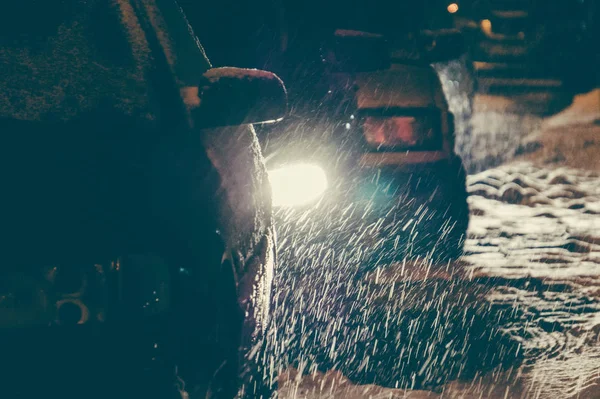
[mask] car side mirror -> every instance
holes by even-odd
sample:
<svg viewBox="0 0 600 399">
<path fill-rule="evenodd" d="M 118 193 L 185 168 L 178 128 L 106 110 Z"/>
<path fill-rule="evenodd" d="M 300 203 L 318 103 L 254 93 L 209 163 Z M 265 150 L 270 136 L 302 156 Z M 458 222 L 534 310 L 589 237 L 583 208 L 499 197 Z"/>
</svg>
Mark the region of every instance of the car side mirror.
<svg viewBox="0 0 600 399">
<path fill-rule="evenodd" d="M 198 87 L 196 103 L 192 108 L 192 114 L 195 126 L 203 128 L 274 122 L 282 119 L 287 111 L 287 94 L 283 82 L 274 73 L 255 69 L 246 69 L 230 67 L 211 68 L 202 75 L 202 80 Z"/>
<path fill-rule="evenodd" d="M 385 37 L 379 34 L 359 31 L 347 30 L 336 30 L 333 36 L 325 45 L 322 50 L 323 61 L 331 68 L 333 72 L 345 72 L 349 73 L 382 70 L 389 68 L 391 62 L 389 45 Z"/>
<path fill-rule="evenodd" d="M 419 38 L 421 51 L 423 60 L 429 63 L 443 62 L 458 58 L 464 54 L 466 50 L 465 40 L 463 35 L 460 31 L 453 29 L 444 29 L 446 30 L 426 31 L 422 31 Z"/>
</svg>

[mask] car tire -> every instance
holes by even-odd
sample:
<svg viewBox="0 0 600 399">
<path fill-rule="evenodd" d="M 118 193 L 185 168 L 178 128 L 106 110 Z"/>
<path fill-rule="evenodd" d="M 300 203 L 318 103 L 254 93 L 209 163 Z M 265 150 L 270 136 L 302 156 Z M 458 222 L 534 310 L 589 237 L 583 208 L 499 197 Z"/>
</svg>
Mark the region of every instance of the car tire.
<svg viewBox="0 0 600 399">
<path fill-rule="evenodd" d="M 263 302 L 255 297 L 270 298 L 272 275 L 269 264 L 275 262 L 274 232 L 269 231 L 262 239 L 253 256 L 240 267 L 241 262 L 237 261 L 234 254 L 225 253 L 221 267 L 221 285 L 216 290 L 221 296 L 221 306 L 218 328 L 230 331 L 226 336 L 230 339 L 223 347 L 225 359 L 214 374 L 207 390 L 207 394 L 198 398 L 223 399 L 267 399 L 271 398 L 277 386 L 267 377 L 266 364 L 267 349 L 265 335 L 268 330 L 270 319 L 270 301 Z M 250 275 L 251 284 L 250 291 L 244 288 L 244 277 L 239 271 L 244 271 Z M 257 274 L 252 272 L 258 270 Z"/>
<path fill-rule="evenodd" d="M 248 261 L 236 260 L 235 250 L 228 249 L 219 235 L 204 237 L 211 243 L 194 256 L 181 249 L 177 252 L 184 255 L 169 256 L 172 250 L 158 254 L 128 255 L 120 258 L 120 267 L 130 288 L 125 291 L 128 295 L 161 291 L 160 287 L 167 287 L 161 301 L 155 305 L 150 301 L 150 307 L 142 311 L 150 317 L 158 312 L 157 306 L 164 303 L 161 313 L 170 307 L 167 318 L 158 319 L 159 324 L 151 324 L 147 336 L 139 339 L 157 339 L 156 354 L 148 353 L 148 357 L 156 355 L 155 367 L 159 365 L 157 386 L 163 387 L 172 395 L 164 397 L 183 399 L 243 399 L 247 398 L 266 399 L 271 397 L 275 387 L 266 377 L 263 365 L 266 354 L 262 344 L 267 327 L 260 324 L 269 310 L 268 300 L 261 302 L 258 297 L 269 298 L 272 263 L 274 263 L 274 243 L 273 234 L 269 228 Z M 119 307 L 119 313 L 131 318 L 131 311 L 140 308 L 137 300 Z M 202 268 L 192 268 L 199 255 Z M 161 331 L 160 335 L 152 335 L 154 331 Z M 245 280 L 251 283 L 244 289 Z M 169 376 L 174 366 L 173 379 Z M 114 287 L 119 286 L 115 279 Z"/>
<path fill-rule="evenodd" d="M 467 200 L 466 181 L 466 173 L 460 157 L 453 157 L 448 164 L 445 163 L 427 176 L 413 175 L 413 181 L 427 181 L 424 188 L 412 190 L 414 200 L 410 206 L 410 212 L 418 213 L 420 208 L 428 209 L 428 215 L 418 221 L 407 238 L 406 250 L 402 255 L 410 259 L 424 258 L 432 261 L 434 265 L 442 266 L 457 259 L 462 255 L 469 221 L 469 212 Z"/>
<path fill-rule="evenodd" d="M 447 216 L 453 221 L 453 226 L 446 236 L 441 239 L 442 248 L 446 249 L 442 260 L 451 261 L 456 261 L 463 253 L 469 222 L 469 209 L 467 200 L 468 196 L 466 188 L 466 173 L 460 158 L 455 156 L 451 161 L 449 171 L 446 182 L 447 186 L 445 190 L 449 197 L 449 205 L 447 211 Z"/>
</svg>

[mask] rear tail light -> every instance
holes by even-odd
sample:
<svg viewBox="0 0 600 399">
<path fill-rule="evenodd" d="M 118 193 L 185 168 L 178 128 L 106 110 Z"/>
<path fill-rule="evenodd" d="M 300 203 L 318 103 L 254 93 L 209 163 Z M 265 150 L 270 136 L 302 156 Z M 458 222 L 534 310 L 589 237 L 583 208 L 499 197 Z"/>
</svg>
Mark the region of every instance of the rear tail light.
<svg viewBox="0 0 600 399">
<path fill-rule="evenodd" d="M 421 115 L 419 116 L 392 116 L 388 117 L 372 116 L 367 116 L 363 121 L 363 129 L 366 141 L 370 146 L 380 150 L 438 150 L 442 148 L 442 130 L 439 116 L 435 115 Z"/>
</svg>

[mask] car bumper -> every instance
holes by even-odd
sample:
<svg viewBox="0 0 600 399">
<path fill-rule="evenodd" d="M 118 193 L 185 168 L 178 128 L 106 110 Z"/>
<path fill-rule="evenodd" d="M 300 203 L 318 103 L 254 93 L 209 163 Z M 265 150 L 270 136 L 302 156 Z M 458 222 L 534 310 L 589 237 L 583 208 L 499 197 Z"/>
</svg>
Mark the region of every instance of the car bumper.
<svg viewBox="0 0 600 399">
<path fill-rule="evenodd" d="M 419 165 L 430 164 L 449 159 L 449 154 L 443 151 L 428 151 L 410 152 L 405 152 L 368 153 L 362 155 L 359 162 L 359 165 L 364 168 L 376 168 L 384 166 L 396 166 Z"/>
</svg>

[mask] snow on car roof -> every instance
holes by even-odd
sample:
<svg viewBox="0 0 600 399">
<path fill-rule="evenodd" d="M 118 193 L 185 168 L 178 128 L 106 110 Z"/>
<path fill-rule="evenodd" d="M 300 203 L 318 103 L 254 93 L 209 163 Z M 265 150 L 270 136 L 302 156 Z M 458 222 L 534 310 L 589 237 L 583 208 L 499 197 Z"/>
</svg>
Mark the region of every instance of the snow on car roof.
<svg viewBox="0 0 600 399">
<path fill-rule="evenodd" d="M 419 108 L 432 107 L 447 108 L 445 99 L 439 79 L 433 69 L 428 65 L 424 66 L 402 65 L 394 65 L 388 70 L 358 74 L 356 81 L 358 86 L 357 99 L 359 109 L 374 108 L 401 107 Z"/>
</svg>

